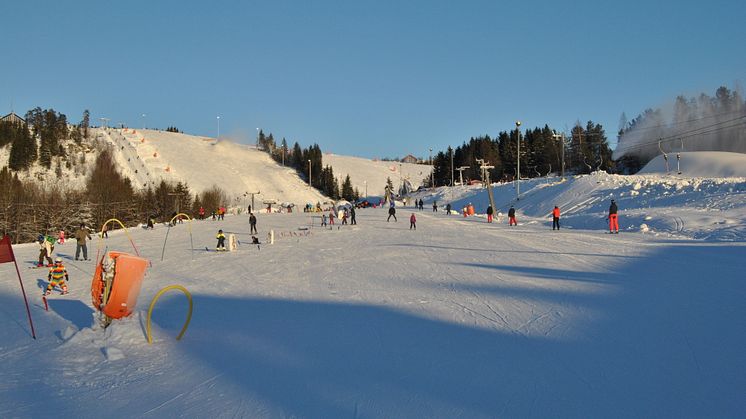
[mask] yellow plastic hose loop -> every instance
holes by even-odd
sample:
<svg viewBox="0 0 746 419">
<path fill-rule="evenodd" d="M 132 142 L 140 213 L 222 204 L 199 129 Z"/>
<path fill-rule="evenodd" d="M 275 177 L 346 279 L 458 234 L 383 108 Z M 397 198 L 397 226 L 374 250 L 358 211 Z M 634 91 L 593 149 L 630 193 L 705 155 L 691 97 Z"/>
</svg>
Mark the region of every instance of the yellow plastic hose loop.
<svg viewBox="0 0 746 419">
<path fill-rule="evenodd" d="M 146 331 L 148 343 L 152 345 L 151 320 L 152 312 L 157 301 L 164 293 L 172 289 L 177 289 L 182 291 L 187 296 L 189 303 L 188 313 L 185 324 L 176 339 L 180 340 L 186 331 L 191 319 L 193 308 L 192 296 L 186 288 L 180 285 L 171 285 L 162 289 L 156 294 L 151 302 L 148 312 L 146 327 Z"/>
</svg>

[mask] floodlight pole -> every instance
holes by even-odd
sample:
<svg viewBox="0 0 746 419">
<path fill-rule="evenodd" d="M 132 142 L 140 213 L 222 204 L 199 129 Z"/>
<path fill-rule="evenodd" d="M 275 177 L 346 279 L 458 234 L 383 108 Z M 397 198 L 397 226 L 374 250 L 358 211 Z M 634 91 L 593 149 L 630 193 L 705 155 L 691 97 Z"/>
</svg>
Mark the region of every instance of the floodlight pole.
<svg viewBox="0 0 746 419">
<path fill-rule="evenodd" d="M 565 173 L 565 159 L 564 155 L 565 149 L 565 137 L 564 133 L 558 135 L 555 131 L 552 136 L 556 140 L 560 140 L 561 142 L 561 175 L 562 179 L 564 179 Z"/>
<path fill-rule="evenodd" d="M 516 188 L 517 200 L 521 199 L 520 198 L 520 131 L 519 126 L 520 128 L 521 123 L 520 121 L 516 121 L 517 144 L 517 173 L 516 177 L 517 179 L 516 184 Z"/>
</svg>

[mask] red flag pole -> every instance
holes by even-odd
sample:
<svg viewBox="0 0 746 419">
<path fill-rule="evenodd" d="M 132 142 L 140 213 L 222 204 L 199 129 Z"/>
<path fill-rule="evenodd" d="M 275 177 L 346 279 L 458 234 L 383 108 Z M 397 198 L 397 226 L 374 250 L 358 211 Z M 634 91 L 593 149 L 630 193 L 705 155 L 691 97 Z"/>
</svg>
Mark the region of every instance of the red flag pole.
<svg viewBox="0 0 746 419">
<path fill-rule="evenodd" d="M 15 258 L 13 252 L 9 235 L 5 235 L 2 241 L 8 242 L 7 243 L 9 254 L 14 263 L 17 273 L 23 296 L 30 325 L 33 339 L 36 339 L 35 332 L 31 316 L 28 302 L 26 296 L 25 291 L 19 269 Z"/>
</svg>

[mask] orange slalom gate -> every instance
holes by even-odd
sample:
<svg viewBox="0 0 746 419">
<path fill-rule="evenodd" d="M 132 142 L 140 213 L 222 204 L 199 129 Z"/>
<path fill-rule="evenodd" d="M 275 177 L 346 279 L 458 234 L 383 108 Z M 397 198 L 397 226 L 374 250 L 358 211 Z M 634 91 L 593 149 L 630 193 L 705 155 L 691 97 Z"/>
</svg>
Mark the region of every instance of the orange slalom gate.
<svg viewBox="0 0 746 419">
<path fill-rule="evenodd" d="M 112 319 L 117 319 L 128 316 L 132 313 L 136 305 L 142 282 L 148 263 L 146 259 L 120 252 L 111 251 L 104 255 L 97 265 L 91 285 L 91 293 L 93 306 L 107 317 L 107 324 Z M 113 266 L 109 266 L 109 259 L 113 260 Z"/>
</svg>

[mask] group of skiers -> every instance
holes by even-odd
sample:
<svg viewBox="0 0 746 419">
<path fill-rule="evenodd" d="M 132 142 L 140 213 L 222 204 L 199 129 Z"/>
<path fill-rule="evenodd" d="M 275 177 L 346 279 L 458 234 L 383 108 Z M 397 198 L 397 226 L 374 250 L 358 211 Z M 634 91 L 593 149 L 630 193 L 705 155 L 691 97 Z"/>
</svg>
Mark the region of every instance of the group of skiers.
<svg viewBox="0 0 746 419">
<path fill-rule="evenodd" d="M 321 219 L 321 227 L 333 226 L 335 223 L 335 218 L 340 219 L 341 225 L 347 225 L 349 220 L 349 225 L 357 225 L 356 216 L 356 210 L 354 206 L 346 207 L 340 210 L 336 210 L 335 208 L 331 208 L 329 211 L 328 219 L 326 214 L 322 214 Z"/>
<path fill-rule="evenodd" d="M 608 211 L 609 233 L 619 234 L 618 213 L 618 208 L 615 200 L 613 198 Z M 552 231 L 560 230 L 560 219 L 561 211 L 559 207 L 555 205 L 551 213 L 552 221 Z M 511 205 L 508 211 L 508 220 L 509 226 L 517 226 L 516 211 L 515 207 Z M 494 219 L 494 208 L 489 204 L 486 210 L 487 223 L 492 223 Z M 396 210 L 393 202 L 391 202 L 388 214 L 387 223 L 393 217 L 396 222 Z M 413 212 L 410 218 L 410 229 L 416 229 L 416 218 Z M 416 209 L 422 210 L 424 205 L 422 198 L 414 201 Z M 451 203 L 446 204 L 446 211 L 447 215 L 451 215 Z M 437 201 L 433 201 L 433 212 L 437 212 Z"/>
<path fill-rule="evenodd" d="M 44 262 L 46 259 L 49 270 L 47 278 L 48 284 L 42 296 L 48 296 L 55 287 L 59 287 L 63 295 L 68 293 L 68 289 L 66 281 L 69 281 L 69 277 L 61 257 L 52 258 L 54 250 L 54 246 L 57 241 L 52 235 L 41 235 L 37 236 L 37 241 L 40 247 L 39 257 L 37 263 L 37 267 L 45 267 Z M 80 226 L 75 233 L 76 244 L 75 261 L 80 260 L 80 254 L 82 250 L 84 260 L 88 260 L 87 241 L 92 239 L 90 230 L 84 224 L 80 224 Z M 60 238 L 64 237 L 61 231 Z"/>
</svg>

